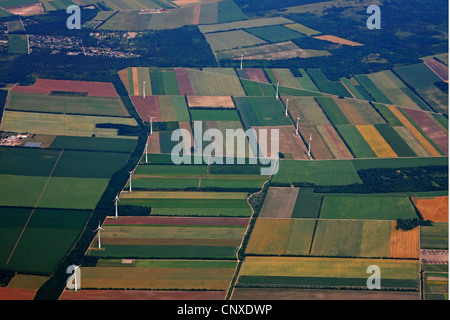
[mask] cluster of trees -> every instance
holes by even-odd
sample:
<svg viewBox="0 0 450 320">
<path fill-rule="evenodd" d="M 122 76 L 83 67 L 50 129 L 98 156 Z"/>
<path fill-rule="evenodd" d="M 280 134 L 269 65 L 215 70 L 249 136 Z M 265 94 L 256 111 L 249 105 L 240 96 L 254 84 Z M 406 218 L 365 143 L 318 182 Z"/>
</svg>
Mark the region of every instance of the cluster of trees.
<svg viewBox="0 0 450 320">
<path fill-rule="evenodd" d="M 428 226 L 432 225 L 432 221 L 428 220 L 418 219 L 419 218 L 414 218 L 412 219 L 397 219 L 396 222 L 396 227 L 397 231 L 399 229 L 405 230 L 405 231 L 413 229 L 418 226 L 421 225 Z"/>
</svg>

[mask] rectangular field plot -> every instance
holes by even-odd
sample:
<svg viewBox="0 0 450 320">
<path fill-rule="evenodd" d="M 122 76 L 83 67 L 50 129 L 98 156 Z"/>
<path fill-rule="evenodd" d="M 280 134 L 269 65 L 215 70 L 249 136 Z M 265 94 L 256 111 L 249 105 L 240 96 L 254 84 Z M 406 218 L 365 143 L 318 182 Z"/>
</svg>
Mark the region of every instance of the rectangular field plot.
<svg viewBox="0 0 450 320">
<path fill-rule="evenodd" d="M 386 197 L 353 197 L 339 196 L 337 197 L 325 197 L 323 203 L 320 216 L 321 219 L 363 219 L 386 220 L 395 220 L 399 218 L 406 219 L 418 218 L 408 198 Z M 357 210 L 354 208 L 360 208 Z"/>
<path fill-rule="evenodd" d="M 296 202 L 299 190 L 299 188 L 281 187 L 269 187 L 265 200 L 260 212 L 259 217 L 266 218 L 290 218 Z"/>
<path fill-rule="evenodd" d="M 91 116 L 78 115 L 56 114 L 32 112 L 9 111 L 5 111 L 1 129 L 4 131 L 14 132 L 19 131 L 39 134 L 90 137 L 94 135 L 98 137 L 119 137 L 118 129 L 110 128 L 100 128 L 96 125 L 103 124 L 107 124 L 131 126 L 137 126 L 136 121 L 132 118 L 113 117 Z"/>
<path fill-rule="evenodd" d="M 186 95 L 207 96 L 245 96 L 245 93 L 241 85 L 237 74 L 231 69 L 233 73 L 222 74 L 206 70 L 202 71 L 191 69 L 183 69 L 187 71 L 188 78 L 192 87 L 192 93 L 187 92 Z M 180 86 L 180 81 L 184 81 L 182 77 L 178 82 Z"/>
<path fill-rule="evenodd" d="M 336 126 L 338 131 L 345 141 L 349 147 L 349 148 L 353 155 L 357 158 L 375 158 L 377 157 L 375 153 L 367 142 L 359 132 L 355 126 L 351 125 L 342 125 L 340 126 Z"/>
<path fill-rule="evenodd" d="M 0 265 L 3 269 L 19 271 L 27 273 L 42 274 L 47 275 L 51 274 L 73 245 L 90 215 L 91 211 L 35 209 L 34 211 L 30 208 L 0 208 L 0 214 L 2 218 L 2 243 L 6 244 L 2 247 Z M 25 224 L 30 216 L 28 224 Z"/>
<path fill-rule="evenodd" d="M 217 259 L 234 259 L 237 248 L 240 244 L 246 229 L 246 225 L 237 225 L 234 220 L 227 227 L 226 220 L 220 226 L 209 219 L 197 218 L 191 223 L 183 226 L 183 219 L 167 217 L 162 224 L 151 218 L 146 225 L 144 220 L 139 225 L 129 224 L 124 225 L 116 224 L 105 225 L 101 237 L 104 250 L 95 250 L 97 240 L 93 242 L 90 255 L 105 257 L 126 258 L 194 258 Z"/>
<path fill-rule="evenodd" d="M 84 137 L 80 137 L 58 136 L 52 143 L 50 147 L 55 149 L 76 150 L 101 151 L 125 152 L 130 153 L 133 151 L 136 146 L 137 141 L 134 139 L 103 138 Z"/>
<path fill-rule="evenodd" d="M 340 137 L 338 133 L 333 126 L 329 125 L 317 125 L 316 128 L 324 142 L 325 142 L 335 159 L 349 159 L 353 158 L 352 153 L 348 149 L 344 142 Z M 315 142 L 315 137 L 311 136 L 311 140 Z"/>
<path fill-rule="evenodd" d="M 399 157 L 413 157 L 417 155 L 413 150 L 408 144 L 394 128 L 387 124 L 375 124 L 374 126 L 394 151 Z"/>
<path fill-rule="evenodd" d="M 448 239 L 449 235 L 448 232 L 449 226 L 448 222 L 433 222 L 432 226 L 420 226 L 420 245 L 421 249 L 429 249 L 448 250 Z"/>
<path fill-rule="evenodd" d="M 276 219 L 258 218 L 252 231 L 250 239 L 246 249 L 246 255 L 308 255 L 314 231 L 315 220 L 289 219 Z"/>
<path fill-rule="evenodd" d="M 351 161 L 335 160 L 309 161 L 281 160 L 278 173 L 273 176 L 272 181 L 273 182 L 290 184 L 298 182 L 307 182 L 318 185 L 344 185 L 358 183 L 363 183 Z"/>
<path fill-rule="evenodd" d="M 246 31 L 268 42 L 281 42 L 301 38 L 305 36 L 291 29 L 286 28 L 280 24 L 276 26 L 270 26 L 255 28 L 246 29 Z"/>
<path fill-rule="evenodd" d="M 449 283 L 448 278 L 448 272 L 425 272 L 424 275 L 424 300 L 448 300 L 448 287 Z"/>
<path fill-rule="evenodd" d="M 377 156 L 381 158 L 394 158 L 398 156 L 392 148 L 383 137 L 376 128 L 372 125 L 357 125 L 356 127 L 359 132 L 370 146 Z"/>
<path fill-rule="evenodd" d="M 231 31 L 212 33 L 205 34 L 206 39 L 210 45 L 212 50 L 216 52 L 219 51 L 228 50 L 238 48 L 255 46 L 255 45 L 268 43 L 266 41 L 259 38 L 243 30 L 237 30 Z"/>
<path fill-rule="evenodd" d="M 314 82 L 320 90 L 322 92 L 345 97 L 351 98 L 352 96 L 344 86 L 340 82 L 336 81 L 332 81 L 328 80 L 321 70 L 316 68 L 308 68 L 307 71 L 308 75 L 314 80 Z"/>
<path fill-rule="evenodd" d="M 448 214 L 449 210 L 448 201 L 448 196 L 442 196 L 438 197 L 416 198 L 412 199 L 415 205 L 425 220 L 429 220 L 437 222 L 448 222 Z"/>
<path fill-rule="evenodd" d="M 236 107 L 240 113 L 241 118 L 246 127 L 261 126 L 269 126 L 292 125 L 291 120 L 285 116 L 285 110 L 281 102 L 274 97 L 236 97 L 235 99 Z"/>
<path fill-rule="evenodd" d="M 442 81 L 438 75 L 428 68 L 428 66 L 424 63 L 418 64 L 395 68 L 395 71 L 403 81 L 415 89 L 416 92 L 437 112 L 448 112 L 448 94 L 446 94 L 434 84 Z"/>
<path fill-rule="evenodd" d="M 366 259 L 322 258 L 282 257 L 247 257 L 243 265 L 238 280 L 237 287 L 267 287 L 269 284 L 271 287 L 292 288 L 298 287 L 315 288 L 325 287 L 337 288 L 350 287 L 363 289 L 367 289 L 367 268 L 372 265 L 378 265 L 383 271 L 383 279 L 380 286 L 385 290 L 401 288 L 417 291 L 419 286 L 419 262 L 408 260 Z"/>
<path fill-rule="evenodd" d="M 236 267 L 236 261 L 209 261 L 187 260 L 133 260 L 131 264 L 124 264 L 119 260 L 107 260 L 101 259 L 95 267 L 82 267 L 83 280 L 82 287 L 89 289 L 100 289 L 105 287 L 115 289 L 131 289 L 172 290 L 227 290 Z M 195 295 L 192 293 L 186 292 L 187 297 Z"/>
<path fill-rule="evenodd" d="M 288 106 L 288 111 L 291 115 L 294 120 L 299 119 L 299 125 L 320 125 L 331 124 L 326 115 L 314 97 L 289 97 L 287 102 L 287 98 L 283 97 L 284 104 Z"/>
<path fill-rule="evenodd" d="M 261 27 L 266 26 L 279 25 L 291 23 L 293 22 L 283 17 L 274 17 L 272 18 L 263 18 L 247 20 L 220 24 L 210 25 L 203 25 L 199 27 L 203 33 L 207 33 L 232 30 Z"/>
<path fill-rule="evenodd" d="M 189 108 L 227 108 L 225 109 L 232 108 L 230 109 L 235 108 L 233 100 L 231 96 L 222 96 L 224 97 L 216 96 L 189 96 L 188 98 L 187 96 Z"/>
</svg>

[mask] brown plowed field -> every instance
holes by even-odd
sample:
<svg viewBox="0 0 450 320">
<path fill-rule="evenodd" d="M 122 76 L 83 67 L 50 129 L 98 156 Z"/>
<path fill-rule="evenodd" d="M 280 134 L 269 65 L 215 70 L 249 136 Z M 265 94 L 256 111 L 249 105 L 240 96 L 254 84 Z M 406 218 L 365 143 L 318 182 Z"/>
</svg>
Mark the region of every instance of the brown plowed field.
<svg viewBox="0 0 450 320">
<path fill-rule="evenodd" d="M 271 218 L 291 218 L 294 207 L 298 196 L 299 188 L 283 187 L 270 187 L 259 215 L 260 217 Z"/>
<path fill-rule="evenodd" d="M 160 106 L 158 96 L 146 96 L 145 100 L 142 96 L 130 96 L 131 99 L 137 111 L 143 122 L 149 122 L 150 120 L 148 115 L 155 117 L 152 122 L 161 122 L 162 120 Z"/>
<path fill-rule="evenodd" d="M 104 82 L 83 81 L 61 80 L 39 79 L 31 86 L 17 86 L 12 89 L 13 92 L 36 93 L 44 93 L 48 94 L 52 91 L 84 92 L 87 92 L 89 96 L 108 97 L 119 97 L 112 83 Z"/>
<path fill-rule="evenodd" d="M 187 70 L 183 68 L 174 68 L 175 73 L 179 88 L 180 95 L 194 95 L 194 93 L 190 79 L 189 74 Z"/>
<path fill-rule="evenodd" d="M 1 287 L 0 290 L 0 300 L 33 300 L 36 293 L 36 290 L 24 289 L 15 288 Z"/>
<path fill-rule="evenodd" d="M 65 290 L 59 300 L 224 300 L 226 296 L 226 291 L 164 291 L 142 290 L 79 290 L 77 294 L 71 291 Z"/>
<path fill-rule="evenodd" d="M 390 258 L 419 258 L 420 249 L 419 246 L 419 238 L 420 234 L 419 232 L 419 228 L 415 228 L 411 230 L 405 231 L 400 229 L 396 230 L 396 221 L 392 221 L 391 228 L 390 251 Z"/>
<path fill-rule="evenodd" d="M 270 83 L 269 82 L 263 70 L 259 68 L 246 68 L 245 70 L 249 78 L 249 80 L 266 83 Z"/>
<path fill-rule="evenodd" d="M 299 130 L 305 141 L 309 141 L 310 134 L 312 134 L 314 141 L 311 146 L 311 152 L 314 159 L 335 159 L 329 148 L 317 130 L 315 126 L 306 126 L 300 125 Z"/>
<path fill-rule="evenodd" d="M 188 104 L 190 108 L 204 108 L 202 107 L 211 108 L 235 108 L 235 106 L 231 96 L 189 96 L 188 99 Z"/>
<path fill-rule="evenodd" d="M 448 196 L 439 196 L 441 197 L 427 198 L 413 198 L 414 203 L 419 210 L 425 220 L 429 220 L 437 222 L 448 222 L 449 209 L 448 202 Z"/>
<path fill-rule="evenodd" d="M 233 226 L 247 226 L 249 222 L 249 218 L 238 218 L 216 217 L 167 217 L 151 216 L 147 217 L 129 216 L 124 217 L 119 217 L 118 219 L 112 218 L 106 219 L 105 225 L 190 225 Z"/>
<path fill-rule="evenodd" d="M 424 63 L 433 71 L 444 81 L 448 81 L 449 79 L 449 71 L 447 67 L 445 65 L 438 61 L 434 59 L 426 59 L 428 60 L 424 60 Z"/>
</svg>

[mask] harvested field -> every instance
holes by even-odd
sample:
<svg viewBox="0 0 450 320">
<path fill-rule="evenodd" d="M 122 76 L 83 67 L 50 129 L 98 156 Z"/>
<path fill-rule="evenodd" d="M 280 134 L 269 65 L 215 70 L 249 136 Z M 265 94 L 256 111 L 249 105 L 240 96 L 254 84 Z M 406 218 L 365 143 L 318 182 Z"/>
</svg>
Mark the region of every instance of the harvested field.
<svg viewBox="0 0 450 320">
<path fill-rule="evenodd" d="M 372 124 L 379 124 L 386 123 L 380 115 L 371 105 L 371 104 L 365 101 L 356 100 L 348 99 L 338 99 L 337 97 L 333 97 L 336 103 L 344 114 L 347 119 L 353 124 L 357 125 Z"/>
<path fill-rule="evenodd" d="M 7 7 L 3 7 L 3 10 L 4 9 L 11 13 L 15 15 L 19 15 L 24 17 L 27 16 L 35 15 L 44 13 L 45 11 L 41 2 L 36 2 L 34 3 L 26 4 Z"/>
<path fill-rule="evenodd" d="M 330 35 L 321 35 L 323 36 L 318 36 L 312 37 L 321 40 L 322 40 L 335 43 L 340 44 L 351 46 L 363 46 L 363 44 L 362 44 L 348 40 L 338 37 Z"/>
<path fill-rule="evenodd" d="M 293 30 L 285 27 L 281 25 L 274 26 L 267 26 L 263 27 L 253 28 L 246 29 L 246 31 L 268 42 L 274 43 L 275 42 L 280 42 L 287 41 L 304 37 L 304 35 Z"/>
<path fill-rule="evenodd" d="M 283 26 L 286 27 L 295 31 L 307 35 L 305 36 L 310 36 L 322 33 L 320 31 L 314 30 L 303 25 L 298 23 L 295 23 L 291 24 L 287 24 Z"/>
<path fill-rule="evenodd" d="M 119 97 L 112 83 L 105 82 L 83 81 L 61 80 L 42 79 L 38 79 L 32 86 L 15 86 L 12 90 L 12 92 L 35 93 L 43 93 L 48 94 L 53 91 L 70 92 L 77 92 L 82 93 L 86 92 L 88 96 L 109 97 Z"/>
<path fill-rule="evenodd" d="M 33 300 L 36 294 L 37 290 L 24 289 L 16 288 L 0 287 L 0 300 Z"/>
<path fill-rule="evenodd" d="M 211 72 L 207 70 L 203 71 L 189 69 L 188 73 L 193 90 L 193 95 L 200 96 L 245 96 L 245 92 L 242 87 L 236 72 L 232 69 L 225 69 L 226 74 Z M 229 72 L 232 71 L 232 74 Z"/>
<path fill-rule="evenodd" d="M 300 133 L 305 141 L 309 141 L 309 136 L 313 137 L 314 141 L 311 145 L 311 153 L 314 159 L 322 159 L 320 160 L 329 159 L 335 159 L 334 155 L 327 144 L 323 139 L 318 130 L 316 126 L 305 126 L 301 125 L 299 128 Z"/>
<path fill-rule="evenodd" d="M 394 151 L 373 125 L 357 125 L 356 127 L 375 153 L 379 158 L 388 158 L 397 157 L 397 155 Z"/>
<path fill-rule="evenodd" d="M 233 100 L 231 96 L 188 96 L 187 98 L 188 100 L 188 104 L 190 108 L 235 108 L 235 106 Z"/>
<path fill-rule="evenodd" d="M 230 31 L 211 33 L 207 33 L 205 36 L 213 51 L 218 51 L 229 50 L 237 48 L 254 46 L 260 44 L 267 43 L 266 41 L 259 38 L 243 30 L 233 30 L 235 31 Z"/>
<path fill-rule="evenodd" d="M 414 203 L 425 220 L 429 220 L 439 222 L 448 222 L 449 209 L 448 202 L 448 196 L 440 196 L 442 197 L 424 198 L 413 198 Z"/>
<path fill-rule="evenodd" d="M 439 127 L 425 112 L 416 110 L 408 109 L 404 109 L 405 113 L 407 113 L 412 120 L 417 123 L 422 130 L 427 134 L 446 155 L 448 155 L 448 135 L 443 131 Z"/>
<path fill-rule="evenodd" d="M 405 231 L 401 229 L 396 230 L 396 221 L 392 221 L 391 228 L 390 253 L 390 258 L 409 258 L 418 259 L 420 251 L 419 245 L 419 241 L 420 235 L 419 228 L 415 228 L 411 230 Z"/>
<path fill-rule="evenodd" d="M 396 126 L 398 127 L 393 127 L 401 138 L 404 140 L 417 156 L 422 157 L 428 157 L 431 155 L 430 154 L 422 145 L 412 134 L 408 129 L 403 126 Z"/>
<path fill-rule="evenodd" d="M 263 70 L 264 69 L 258 68 L 246 68 L 244 69 L 248 76 L 248 79 L 254 81 L 266 83 L 269 83 Z"/>
<path fill-rule="evenodd" d="M 372 149 L 356 128 L 355 126 L 351 125 L 342 125 L 337 127 L 337 129 L 347 144 L 353 155 L 357 158 L 375 158 L 376 156 Z"/>
<path fill-rule="evenodd" d="M 288 111 L 291 115 L 294 120 L 299 119 L 299 124 L 307 126 L 312 125 L 327 125 L 331 124 L 326 115 L 315 99 L 314 97 L 289 97 L 289 103 L 287 102 L 287 98 L 283 97 L 284 104 L 287 105 L 288 103 Z"/>
<path fill-rule="evenodd" d="M 194 95 L 194 93 L 191 82 L 189 76 L 188 70 L 184 68 L 176 68 L 174 69 L 176 78 L 178 83 L 180 94 L 181 95 L 185 95 L 189 96 L 190 95 Z"/>
<path fill-rule="evenodd" d="M 163 121 L 161 115 L 161 111 L 159 101 L 159 96 L 147 96 L 144 98 L 141 96 L 130 96 L 131 99 L 135 107 L 143 122 L 150 122 L 148 114 L 156 118 L 153 119 L 154 122 L 159 122 Z"/>
<path fill-rule="evenodd" d="M 224 300 L 226 296 L 226 291 L 167 291 L 145 290 L 80 290 L 76 293 L 66 290 L 61 295 L 60 300 L 116 300 L 196 300 Z"/>
<path fill-rule="evenodd" d="M 294 207 L 298 196 L 299 188 L 283 187 L 270 187 L 268 191 L 263 205 L 260 212 L 259 217 L 282 218 L 291 218 Z"/>
<path fill-rule="evenodd" d="M 279 141 L 275 140 L 278 144 L 279 151 L 283 154 L 285 158 L 299 160 L 304 159 L 302 160 L 308 159 L 308 151 L 307 147 L 302 140 L 301 137 L 296 135 L 296 128 L 292 125 L 286 125 L 282 126 L 266 126 L 252 127 L 257 133 L 260 130 L 267 130 L 267 137 L 263 138 L 261 134 L 257 134 L 257 140 L 261 151 L 263 156 L 267 158 L 277 156 L 277 155 L 272 154 L 272 148 L 271 137 L 273 137 L 273 133 L 272 130 L 278 130 L 279 134 Z M 261 145 L 266 147 L 261 148 Z"/>
</svg>

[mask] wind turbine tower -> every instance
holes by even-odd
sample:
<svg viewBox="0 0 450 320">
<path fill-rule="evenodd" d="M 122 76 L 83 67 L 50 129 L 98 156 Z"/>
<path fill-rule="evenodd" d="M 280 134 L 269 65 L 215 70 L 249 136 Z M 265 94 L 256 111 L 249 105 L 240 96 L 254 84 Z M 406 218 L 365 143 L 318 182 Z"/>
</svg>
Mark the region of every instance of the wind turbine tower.
<svg viewBox="0 0 450 320">
<path fill-rule="evenodd" d="M 289 104 L 289 100 L 287 97 L 286 102 L 286 106 L 285 115 L 287 118 L 288 114 L 288 108 Z"/>
<path fill-rule="evenodd" d="M 120 201 L 119 196 L 118 194 L 117 194 L 114 201 L 115 203 L 115 218 L 118 219 L 118 201 Z"/>
<path fill-rule="evenodd" d="M 132 192 L 132 175 L 133 171 L 129 171 L 130 176 L 129 181 L 129 192 Z"/>
<path fill-rule="evenodd" d="M 100 237 L 102 229 L 104 232 L 104 230 L 105 229 L 101 228 L 100 223 L 100 221 L 98 227 L 95 231 L 94 229 L 94 232 L 98 231 L 98 248 L 101 249 L 101 237 Z"/>
<path fill-rule="evenodd" d="M 241 71 L 243 68 L 243 54 L 241 56 L 240 67 Z"/>
<path fill-rule="evenodd" d="M 299 122 L 300 118 L 298 116 L 296 123 L 296 134 L 298 137 L 299 133 Z"/>
<path fill-rule="evenodd" d="M 143 99 L 145 99 L 145 80 L 143 83 Z"/>
<path fill-rule="evenodd" d="M 153 119 L 156 118 L 149 115 L 148 116 L 150 120 L 149 123 L 150 121 L 150 135 L 153 135 L 153 129 L 152 127 Z"/>
<path fill-rule="evenodd" d="M 277 82 L 276 89 L 276 99 L 279 99 L 279 82 Z"/>
<path fill-rule="evenodd" d="M 310 134 L 309 144 L 308 149 L 308 156 L 310 159 L 311 155 L 311 147 L 312 135 Z"/>
</svg>

